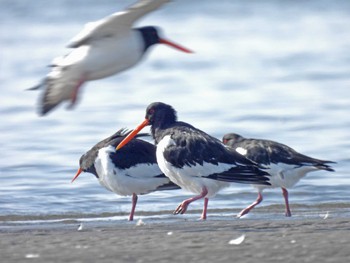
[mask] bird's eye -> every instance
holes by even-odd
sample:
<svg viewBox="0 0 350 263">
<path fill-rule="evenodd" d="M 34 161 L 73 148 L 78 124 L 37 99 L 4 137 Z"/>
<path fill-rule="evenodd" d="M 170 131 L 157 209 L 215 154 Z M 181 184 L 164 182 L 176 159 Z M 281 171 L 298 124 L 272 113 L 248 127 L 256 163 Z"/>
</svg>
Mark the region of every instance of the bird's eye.
<svg viewBox="0 0 350 263">
<path fill-rule="evenodd" d="M 149 114 L 153 114 L 155 111 L 152 107 L 149 111 Z"/>
</svg>

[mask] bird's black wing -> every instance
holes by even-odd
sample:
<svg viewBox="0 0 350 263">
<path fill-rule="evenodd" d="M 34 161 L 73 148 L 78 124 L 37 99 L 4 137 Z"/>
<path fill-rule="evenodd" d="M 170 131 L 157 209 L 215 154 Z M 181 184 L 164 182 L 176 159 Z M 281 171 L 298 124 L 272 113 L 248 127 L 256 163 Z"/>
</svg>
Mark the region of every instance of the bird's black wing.
<svg viewBox="0 0 350 263">
<path fill-rule="evenodd" d="M 162 136 L 170 135 L 173 142 L 169 146 L 165 148 L 163 154 L 165 159 L 177 168 L 182 168 L 186 166 L 204 165 L 206 163 L 217 165 L 219 170 L 219 166 L 223 164 L 229 164 L 231 168 L 217 173 L 208 174 L 207 177 L 213 179 L 224 181 L 244 183 L 266 184 L 268 185 L 269 174 L 258 168 L 255 162 L 248 159 L 231 149 L 222 144 L 219 140 L 185 123 L 181 123 L 181 126 L 177 125 L 176 129 L 166 129 Z"/>
<path fill-rule="evenodd" d="M 247 139 L 234 145 L 236 148 L 240 147 L 246 150 L 245 156 L 250 159 L 258 163 L 263 164 L 269 165 L 271 163 L 283 163 L 297 166 L 306 164 L 311 165 L 323 170 L 334 171 L 328 164 L 333 163 L 332 161 L 322 160 L 310 157 L 302 154 L 296 151 L 290 147 L 286 145 L 277 142 L 266 140 Z"/>
</svg>

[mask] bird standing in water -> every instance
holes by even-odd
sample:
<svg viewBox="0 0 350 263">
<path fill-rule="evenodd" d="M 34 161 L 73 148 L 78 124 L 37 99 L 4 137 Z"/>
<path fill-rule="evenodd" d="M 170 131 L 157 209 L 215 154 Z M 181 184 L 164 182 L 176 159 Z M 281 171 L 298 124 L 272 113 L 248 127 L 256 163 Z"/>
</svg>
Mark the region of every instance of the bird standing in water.
<svg viewBox="0 0 350 263">
<path fill-rule="evenodd" d="M 248 139 L 234 133 L 229 133 L 223 136 L 223 143 L 249 159 L 256 162 L 261 165 L 267 167 L 268 171 L 271 176 L 270 182 L 271 186 L 261 185 L 254 185 L 258 190 L 258 197 L 251 205 L 241 211 L 237 217 L 240 217 L 248 213 L 263 200 L 262 192 L 266 188 L 273 188 L 280 187 L 285 201 L 285 215 L 290 218 L 291 214 L 289 205 L 287 188 L 291 188 L 302 178 L 309 172 L 322 170 L 331 171 L 335 171 L 328 165 L 335 162 L 316 159 L 299 153 L 288 146 L 274 141 L 258 139 Z"/>
<path fill-rule="evenodd" d="M 111 191 L 123 196 L 132 196 L 132 207 L 129 217 L 129 221 L 133 220 L 138 197 L 141 194 L 146 194 L 154 191 L 179 189 L 179 187 L 170 181 L 160 170 L 156 161 L 155 149 L 154 145 L 138 138 L 146 135 L 142 134 L 130 142 L 130 144 L 120 151 L 116 151 L 116 147 L 129 133 L 122 129 L 111 136 L 98 143 L 87 152 L 80 157 L 80 167 L 71 182 L 75 181 L 82 171 L 94 174 L 102 186 Z"/>
<path fill-rule="evenodd" d="M 267 173 L 256 166 L 255 163 L 247 159 L 241 155 L 225 146 L 217 139 L 194 127 L 188 123 L 177 121 L 176 111 L 169 105 L 160 102 L 156 102 L 151 104 L 147 107 L 145 120 L 133 131 L 117 146 L 117 151 L 126 146 L 131 139 L 143 128 L 148 125 L 151 125 L 151 132 L 157 146 L 156 154 L 158 164 L 163 173 L 173 182 L 183 188 L 197 195 L 184 201 L 175 209 L 174 214 L 182 214 L 186 212 L 189 204 L 199 199 L 204 198 L 204 205 L 201 217 L 203 220 L 207 218 L 207 207 L 209 198 L 214 196 L 219 190 L 230 185 L 228 182 L 269 185 Z"/>
</svg>

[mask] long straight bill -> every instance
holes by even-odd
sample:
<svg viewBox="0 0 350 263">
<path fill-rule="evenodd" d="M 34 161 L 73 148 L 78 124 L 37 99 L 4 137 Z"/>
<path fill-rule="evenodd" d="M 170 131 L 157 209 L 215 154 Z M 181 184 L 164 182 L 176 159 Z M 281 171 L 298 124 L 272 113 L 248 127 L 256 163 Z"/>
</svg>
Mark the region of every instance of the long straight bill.
<svg viewBox="0 0 350 263">
<path fill-rule="evenodd" d="M 194 53 L 193 51 L 177 44 L 168 40 L 161 38 L 159 41 L 159 43 L 167 45 L 184 52 L 187 53 Z"/>
<path fill-rule="evenodd" d="M 136 136 L 145 126 L 149 125 L 149 120 L 147 119 L 146 118 L 143 122 L 123 139 L 116 148 L 116 150 L 118 150 L 122 148 L 124 146 Z"/>
<path fill-rule="evenodd" d="M 80 174 L 81 174 L 82 170 L 83 169 L 79 168 L 76 174 L 72 180 L 71 183 L 72 183 L 77 179 Z"/>
</svg>

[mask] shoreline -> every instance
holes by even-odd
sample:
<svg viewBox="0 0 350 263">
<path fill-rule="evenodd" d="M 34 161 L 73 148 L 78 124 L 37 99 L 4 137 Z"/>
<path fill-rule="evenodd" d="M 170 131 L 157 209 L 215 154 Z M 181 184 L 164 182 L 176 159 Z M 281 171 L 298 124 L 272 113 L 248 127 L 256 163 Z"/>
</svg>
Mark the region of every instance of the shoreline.
<svg viewBox="0 0 350 263">
<path fill-rule="evenodd" d="M 350 217 L 350 203 L 323 203 L 316 205 L 291 204 L 292 216 L 293 217 L 289 218 L 284 217 L 284 205 L 277 204 L 266 206 L 259 206 L 254 209 L 246 216 L 243 218 L 256 219 L 294 219 L 297 217 L 306 218 L 317 218 L 326 213 L 332 214 L 333 217 Z M 117 221 L 126 221 L 129 211 L 124 212 L 82 213 L 77 212 L 69 213 L 46 214 L 42 213 L 32 214 L 12 214 L 0 215 L 0 231 L 2 225 L 7 223 L 9 224 L 18 222 L 22 222 L 24 224 L 34 222 L 74 221 L 78 222 L 82 220 L 100 220 L 109 219 Z M 158 218 L 166 220 L 166 218 L 178 219 L 182 218 L 189 218 L 194 217 L 202 212 L 200 209 L 189 209 L 185 215 L 180 215 L 174 216 L 172 210 L 152 211 L 140 211 L 136 210 L 135 218 Z M 238 209 L 229 209 L 231 208 L 220 209 L 210 208 L 208 211 L 208 219 L 212 218 L 220 219 L 220 217 L 226 217 L 234 218 L 242 210 Z"/>
<path fill-rule="evenodd" d="M 117 216 L 110 214 L 91 215 L 77 214 L 70 217 L 66 215 L 58 215 L 29 217 L 27 216 L 7 217 L 2 216 L 0 221 L 0 254 L 3 262 L 64 262 L 236 262 L 315 262 L 346 262 L 350 257 L 349 245 L 350 241 L 350 211 L 349 204 L 341 204 L 337 206 L 321 204 L 319 208 L 309 210 L 307 206 L 294 206 L 294 216 L 288 219 L 282 215 L 283 206 L 260 207 L 253 211 L 249 217 L 238 219 L 233 217 L 236 211 L 229 210 L 211 210 L 206 221 L 198 220 L 201 211 L 192 211 L 186 215 L 178 216 L 169 215 L 167 210 L 159 214 L 153 214 L 140 212 L 135 221 L 131 222 L 126 221 L 127 214 Z M 17 219 L 28 219 L 22 221 Z"/>
<path fill-rule="evenodd" d="M 175 222 L 161 222 L 146 220 L 141 224 L 126 222 L 122 223 L 84 224 L 82 229 L 78 231 L 76 223 L 65 224 L 60 227 L 30 228 L 17 231 L 9 230 L 0 230 L 0 252 L 3 262 L 26 262 L 31 259 L 35 262 L 235 262 L 268 262 L 346 262 L 350 256 L 349 244 L 350 240 L 350 223 L 349 218 L 320 218 L 318 219 L 272 220 L 258 219 L 234 220 L 220 220 L 216 219 L 204 221 L 182 219 Z"/>
</svg>

